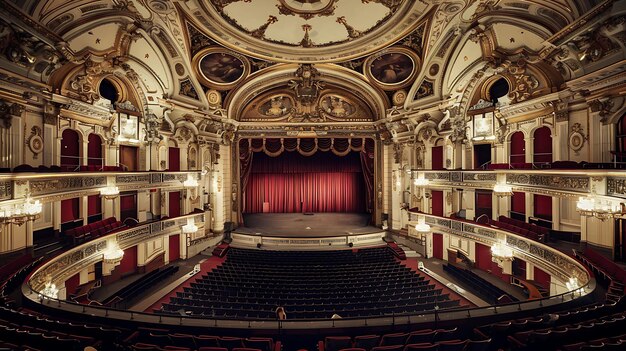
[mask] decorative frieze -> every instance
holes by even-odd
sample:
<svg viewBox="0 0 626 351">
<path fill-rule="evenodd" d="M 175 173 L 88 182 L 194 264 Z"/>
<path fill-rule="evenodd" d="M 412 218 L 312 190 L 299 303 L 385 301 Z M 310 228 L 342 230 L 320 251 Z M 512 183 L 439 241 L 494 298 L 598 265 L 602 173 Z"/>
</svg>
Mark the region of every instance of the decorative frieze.
<svg viewBox="0 0 626 351">
<path fill-rule="evenodd" d="M 476 182 L 496 182 L 496 174 L 493 172 L 462 172 L 463 181 Z"/>
<path fill-rule="evenodd" d="M 151 175 L 149 174 L 143 174 L 139 175 L 120 175 L 116 176 L 116 183 L 118 184 L 133 183 L 147 183 L 151 181 Z"/>
<path fill-rule="evenodd" d="M 59 192 L 62 192 L 80 189 L 87 189 L 89 188 L 107 186 L 106 177 L 102 176 L 103 177 L 69 177 L 54 179 L 30 180 L 30 188 L 31 194 L 35 196 Z"/>
<path fill-rule="evenodd" d="M 582 192 L 589 192 L 589 177 L 585 176 L 546 175 L 539 174 L 506 174 L 507 183 L 514 184 L 529 185 L 564 190 Z"/>
<path fill-rule="evenodd" d="M 0 200 L 8 200 L 12 198 L 13 186 L 11 181 L 2 181 L 4 182 L 0 182 Z"/>
<path fill-rule="evenodd" d="M 431 181 L 449 181 L 450 177 L 449 172 L 424 172 L 425 179 L 427 179 Z"/>
<path fill-rule="evenodd" d="M 607 177 L 607 182 L 606 187 L 607 191 L 607 195 L 626 198 L 626 178 L 621 178 Z"/>
</svg>

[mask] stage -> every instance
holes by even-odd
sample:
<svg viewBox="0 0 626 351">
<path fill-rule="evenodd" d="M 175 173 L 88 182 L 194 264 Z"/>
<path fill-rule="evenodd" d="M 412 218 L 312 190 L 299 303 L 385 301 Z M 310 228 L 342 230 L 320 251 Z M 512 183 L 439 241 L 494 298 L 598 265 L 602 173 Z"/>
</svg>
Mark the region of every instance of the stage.
<svg viewBox="0 0 626 351">
<path fill-rule="evenodd" d="M 380 228 L 369 225 L 370 219 L 370 214 L 364 213 L 314 213 L 310 214 L 294 213 L 255 213 L 253 214 L 244 214 L 244 224 L 232 232 L 236 233 L 250 235 L 256 235 L 268 237 L 286 237 L 291 238 L 328 237 L 354 235 L 381 232 Z"/>
</svg>

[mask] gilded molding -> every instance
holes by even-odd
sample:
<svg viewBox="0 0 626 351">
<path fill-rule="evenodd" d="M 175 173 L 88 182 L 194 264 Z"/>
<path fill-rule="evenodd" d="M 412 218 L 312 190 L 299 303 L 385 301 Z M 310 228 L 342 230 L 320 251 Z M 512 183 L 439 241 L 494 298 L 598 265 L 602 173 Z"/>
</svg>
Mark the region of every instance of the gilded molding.
<svg viewBox="0 0 626 351">
<path fill-rule="evenodd" d="M 106 177 L 102 176 L 98 177 L 69 177 L 57 179 L 30 180 L 30 188 L 31 194 L 35 196 L 73 190 L 105 186 L 107 185 Z"/>
<path fill-rule="evenodd" d="M 589 192 L 589 177 L 585 176 L 558 176 L 534 174 L 507 174 L 506 177 L 507 183 L 513 184 L 530 185 L 538 186 L 548 188 L 560 189 L 564 190 L 582 192 Z"/>
</svg>

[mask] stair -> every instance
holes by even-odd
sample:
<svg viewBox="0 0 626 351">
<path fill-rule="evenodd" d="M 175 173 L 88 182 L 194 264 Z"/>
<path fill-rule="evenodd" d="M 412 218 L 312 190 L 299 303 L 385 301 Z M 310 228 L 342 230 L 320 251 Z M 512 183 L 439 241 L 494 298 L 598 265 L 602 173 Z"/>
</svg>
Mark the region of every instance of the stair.
<svg viewBox="0 0 626 351">
<path fill-rule="evenodd" d="M 417 258 L 422 257 L 422 255 L 413 250 L 408 247 L 401 244 L 398 244 L 399 247 L 404 251 L 407 258 Z"/>
</svg>

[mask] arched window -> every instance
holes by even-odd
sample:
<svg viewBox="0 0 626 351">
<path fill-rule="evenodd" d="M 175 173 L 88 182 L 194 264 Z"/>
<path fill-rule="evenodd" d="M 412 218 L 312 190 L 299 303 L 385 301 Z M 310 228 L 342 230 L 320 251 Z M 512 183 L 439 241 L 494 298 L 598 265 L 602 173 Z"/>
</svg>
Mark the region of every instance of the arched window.
<svg viewBox="0 0 626 351">
<path fill-rule="evenodd" d="M 510 150 L 510 158 L 509 162 L 512 164 L 517 163 L 525 163 L 525 141 L 523 132 L 519 131 L 514 133 L 511 137 Z"/>
<path fill-rule="evenodd" d="M 92 133 L 88 137 L 88 160 L 87 164 L 90 166 L 96 166 L 100 169 L 103 165 L 102 150 L 102 140 L 100 136 L 96 134 Z"/>
<path fill-rule="evenodd" d="M 547 164 L 552 162 L 552 141 L 551 132 L 548 127 L 542 127 L 535 130 L 533 137 L 534 137 L 533 144 L 533 163 L 536 165 Z"/>
<path fill-rule="evenodd" d="M 65 129 L 62 134 L 61 147 L 61 167 L 74 168 L 80 165 L 80 155 L 79 136 L 77 132 L 73 130 L 69 129 Z"/>
</svg>

